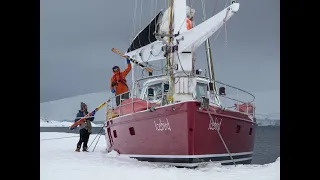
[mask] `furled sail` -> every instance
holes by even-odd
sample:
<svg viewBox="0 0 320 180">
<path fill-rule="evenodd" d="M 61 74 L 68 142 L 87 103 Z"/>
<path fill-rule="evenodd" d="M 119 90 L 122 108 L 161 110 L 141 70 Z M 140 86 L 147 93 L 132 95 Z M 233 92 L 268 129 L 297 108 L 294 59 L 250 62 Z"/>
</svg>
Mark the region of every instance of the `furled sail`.
<svg viewBox="0 0 320 180">
<path fill-rule="evenodd" d="M 135 50 L 152 43 L 156 41 L 157 41 L 155 34 L 159 28 L 159 22 L 161 19 L 162 15 L 162 11 L 160 11 L 145 28 L 137 34 L 137 35 L 133 40 L 130 46 L 127 51 L 127 53 Z"/>
<path fill-rule="evenodd" d="M 165 45 L 163 42 L 157 39 L 156 34 L 169 34 L 169 18 L 170 6 L 165 12 L 160 11 L 152 20 L 143 30 L 139 32 L 132 42 L 125 55 L 127 55 L 133 58 L 139 62 L 144 62 L 148 61 L 148 62 L 165 59 L 164 53 L 161 48 Z M 190 19 L 194 16 L 195 10 L 186 5 L 186 17 Z M 166 42 L 166 37 L 161 37 Z M 173 23 L 173 27 L 174 25 L 176 23 Z M 180 26 L 182 25 L 177 25 Z"/>
</svg>

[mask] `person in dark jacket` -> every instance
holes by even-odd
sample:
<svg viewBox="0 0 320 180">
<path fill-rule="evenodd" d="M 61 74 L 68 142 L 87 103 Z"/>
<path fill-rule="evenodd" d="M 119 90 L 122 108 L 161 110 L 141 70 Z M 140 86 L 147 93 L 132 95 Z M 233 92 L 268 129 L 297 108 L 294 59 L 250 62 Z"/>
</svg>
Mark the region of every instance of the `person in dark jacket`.
<svg viewBox="0 0 320 180">
<path fill-rule="evenodd" d="M 92 132 L 92 127 L 91 123 L 94 119 L 94 116 L 96 111 L 95 110 L 92 114 L 92 116 L 88 118 L 82 123 L 79 126 L 80 132 L 79 130 L 80 136 L 80 138 L 77 144 L 77 146 L 76 151 L 79 152 L 82 144 L 83 142 L 83 147 L 82 151 L 87 151 L 87 145 L 89 138 L 89 137 Z M 79 120 L 83 117 L 88 114 L 87 106 L 85 103 L 81 102 L 80 107 L 81 108 L 77 114 L 75 121 L 75 122 Z"/>
</svg>

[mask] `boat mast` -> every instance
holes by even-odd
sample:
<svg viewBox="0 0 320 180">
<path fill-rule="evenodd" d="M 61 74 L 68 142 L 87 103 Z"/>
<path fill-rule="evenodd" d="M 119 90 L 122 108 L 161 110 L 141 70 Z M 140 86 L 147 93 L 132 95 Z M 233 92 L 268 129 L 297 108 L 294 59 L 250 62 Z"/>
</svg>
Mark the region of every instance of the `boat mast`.
<svg viewBox="0 0 320 180">
<path fill-rule="evenodd" d="M 130 62 L 132 66 L 132 71 L 131 69 L 132 73 L 132 77 L 131 75 L 132 79 L 132 86 L 131 84 L 132 88 L 132 92 L 131 96 L 134 97 L 136 97 L 136 90 L 137 86 L 136 88 L 135 77 L 135 64 Z M 130 42 L 129 47 L 130 45 L 133 41 L 134 40 L 130 39 Z M 127 63 L 126 64 L 127 66 Z"/>
<path fill-rule="evenodd" d="M 171 63 L 173 63 L 173 56 L 172 57 L 171 54 L 166 57 L 167 63 L 167 74 L 169 78 L 169 91 L 167 99 L 169 103 L 171 102 L 173 103 L 174 85 L 174 81 L 172 65 Z M 171 45 L 172 38 L 171 36 L 173 32 L 173 27 L 172 29 L 173 23 L 173 8 L 174 0 L 168 0 L 169 16 L 169 33 L 168 44 Z M 172 58 L 170 58 L 171 56 Z"/>
<path fill-rule="evenodd" d="M 130 62 L 132 66 L 132 84 L 133 94 L 131 94 L 132 97 L 136 97 L 136 87 L 135 76 L 135 72 L 134 74 L 135 70 L 135 64 Z"/>
<path fill-rule="evenodd" d="M 219 101 L 216 94 L 217 92 L 215 80 L 214 69 L 213 63 L 212 56 L 211 48 L 209 38 L 208 38 L 205 43 L 206 51 L 207 62 L 209 75 L 210 82 L 213 81 L 214 92 L 216 101 L 220 102 Z M 202 18 L 203 22 L 204 22 L 206 18 L 205 7 L 203 0 L 201 0 L 203 13 L 203 20 Z"/>
<path fill-rule="evenodd" d="M 210 79 L 214 80 L 214 71 L 212 59 L 211 47 L 210 46 L 209 38 L 205 41 L 206 53 L 207 61 L 209 76 Z M 201 0 L 202 6 L 202 10 L 203 14 L 202 21 L 204 22 L 206 18 L 205 9 L 204 3 L 203 0 Z"/>
</svg>

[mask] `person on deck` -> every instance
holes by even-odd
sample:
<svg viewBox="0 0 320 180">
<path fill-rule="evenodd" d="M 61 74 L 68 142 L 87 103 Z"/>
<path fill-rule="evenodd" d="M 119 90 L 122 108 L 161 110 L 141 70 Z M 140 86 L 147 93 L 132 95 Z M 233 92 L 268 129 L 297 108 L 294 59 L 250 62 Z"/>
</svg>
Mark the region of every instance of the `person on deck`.
<svg viewBox="0 0 320 180">
<path fill-rule="evenodd" d="M 112 93 L 115 93 L 116 99 L 116 105 L 119 106 L 121 98 L 122 99 L 129 99 L 129 90 L 126 79 L 125 79 L 127 75 L 131 70 L 132 67 L 129 59 L 128 58 L 126 59 L 128 67 L 122 72 L 120 72 L 120 70 L 119 66 L 114 66 L 112 69 L 114 74 L 113 75 L 111 78 L 110 84 L 110 88 Z M 123 95 L 118 95 L 121 94 Z"/>
<path fill-rule="evenodd" d="M 186 22 L 187 30 L 189 30 L 193 27 L 192 23 L 192 19 L 186 18 Z"/>
<path fill-rule="evenodd" d="M 192 29 L 194 25 L 193 23 L 193 19 L 195 12 L 195 10 L 191 8 L 188 6 L 187 5 L 186 12 L 186 22 L 187 30 L 188 30 Z"/>
<path fill-rule="evenodd" d="M 82 123 L 79 125 L 80 131 L 79 129 L 80 137 L 80 138 L 77 144 L 77 146 L 76 151 L 79 152 L 82 144 L 83 142 L 83 147 L 82 151 L 87 151 L 87 145 L 89 138 L 89 137 L 92 132 L 92 127 L 91 123 L 94 119 L 94 117 L 96 110 L 92 113 L 92 116 L 88 118 Z M 81 102 L 80 106 L 80 110 L 79 110 L 75 119 L 75 123 L 76 122 L 88 114 L 87 106 L 85 103 Z"/>
</svg>

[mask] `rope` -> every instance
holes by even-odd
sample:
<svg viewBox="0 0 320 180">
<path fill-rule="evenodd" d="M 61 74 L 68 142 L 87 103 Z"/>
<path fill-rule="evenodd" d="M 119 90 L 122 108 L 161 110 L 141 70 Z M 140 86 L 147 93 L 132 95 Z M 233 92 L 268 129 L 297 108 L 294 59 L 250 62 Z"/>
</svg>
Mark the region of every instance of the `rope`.
<svg viewBox="0 0 320 180">
<path fill-rule="evenodd" d="M 216 124 L 215 124 L 213 119 L 209 111 L 209 107 L 207 108 L 206 109 L 208 114 L 210 118 L 210 123 L 213 124 L 213 125 L 219 136 L 223 144 L 231 159 L 234 165 L 235 166 L 236 166 L 235 162 L 232 156 L 231 155 L 231 154 L 221 134 L 220 133 L 220 126 L 219 126 Z"/>
<path fill-rule="evenodd" d="M 213 15 L 215 15 L 215 11 L 216 11 L 217 4 L 219 0 L 217 0 L 214 6 Z"/>
<path fill-rule="evenodd" d="M 230 10 L 231 9 L 227 9 L 227 12 L 225 17 L 223 21 L 224 21 L 225 27 L 225 43 L 227 49 L 227 32 L 226 19 L 228 14 Z"/>
<path fill-rule="evenodd" d="M 205 5 L 205 0 L 201 0 L 202 9 L 203 15 L 203 20 L 204 22 L 206 18 Z"/>
<path fill-rule="evenodd" d="M 218 30 L 217 34 L 213 40 L 212 45 L 213 45 L 220 33 L 222 28 L 218 28 L 220 29 Z M 228 7 L 227 6 L 228 0 L 226 0 L 225 7 L 224 8 Z M 228 12 L 228 11 L 227 10 L 227 12 Z M 225 23 L 225 22 L 224 21 L 224 23 Z"/>
<path fill-rule="evenodd" d="M 193 5 L 195 1 L 193 0 L 189 0 L 190 7 L 192 10 Z"/>
<path fill-rule="evenodd" d="M 142 24 L 142 17 L 141 19 L 142 15 L 142 8 L 143 0 L 139 1 L 141 2 L 140 5 L 140 11 L 139 24 L 139 29 L 142 29 L 142 26 L 141 28 Z M 140 47 L 141 47 L 140 37 L 138 34 L 138 38 Z"/>
<path fill-rule="evenodd" d="M 136 20 L 136 14 L 137 4 L 137 0 L 135 0 L 134 16 L 133 19 L 133 27 L 132 36 L 130 42 L 131 44 L 133 41 L 133 39 L 135 35 L 135 28 L 136 30 L 135 26 L 136 22 L 135 24 Z"/>
<path fill-rule="evenodd" d="M 157 0 L 155 0 L 155 7 L 154 18 L 157 14 L 157 7 L 158 5 Z"/>
<path fill-rule="evenodd" d="M 154 12 L 153 7 L 154 9 L 153 0 L 151 0 L 151 4 L 150 7 L 151 5 L 150 9 L 151 19 L 153 18 Z"/>
<path fill-rule="evenodd" d="M 151 5 L 150 9 L 151 19 L 153 19 L 153 14 L 154 14 L 153 10 L 154 6 L 153 4 L 153 0 L 151 0 Z M 149 25 L 148 32 L 149 36 L 148 37 L 149 43 L 151 43 L 150 36 L 150 28 L 151 28 Z"/>
<path fill-rule="evenodd" d="M 144 0 L 141 0 L 140 7 L 140 16 L 139 20 L 140 18 L 139 28 L 142 29 L 142 14 L 143 10 L 142 12 L 143 7 L 142 9 L 143 1 Z"/>
<path fill-rule="evenodd" d="M 158 12 L 158 4 L 157 0 L 155 1 L 155 5 L 154 14 L 152 18 L 155 18 Z M 158 26 L 160 22 L 159 19 L 155 19 L 155 24 L 154 25 L 155 31 L 152 33 L 157 33 L 157 26 Z M 161 18 L 161 16 L 160 16 L 157 18 Z"/>
</svg>

